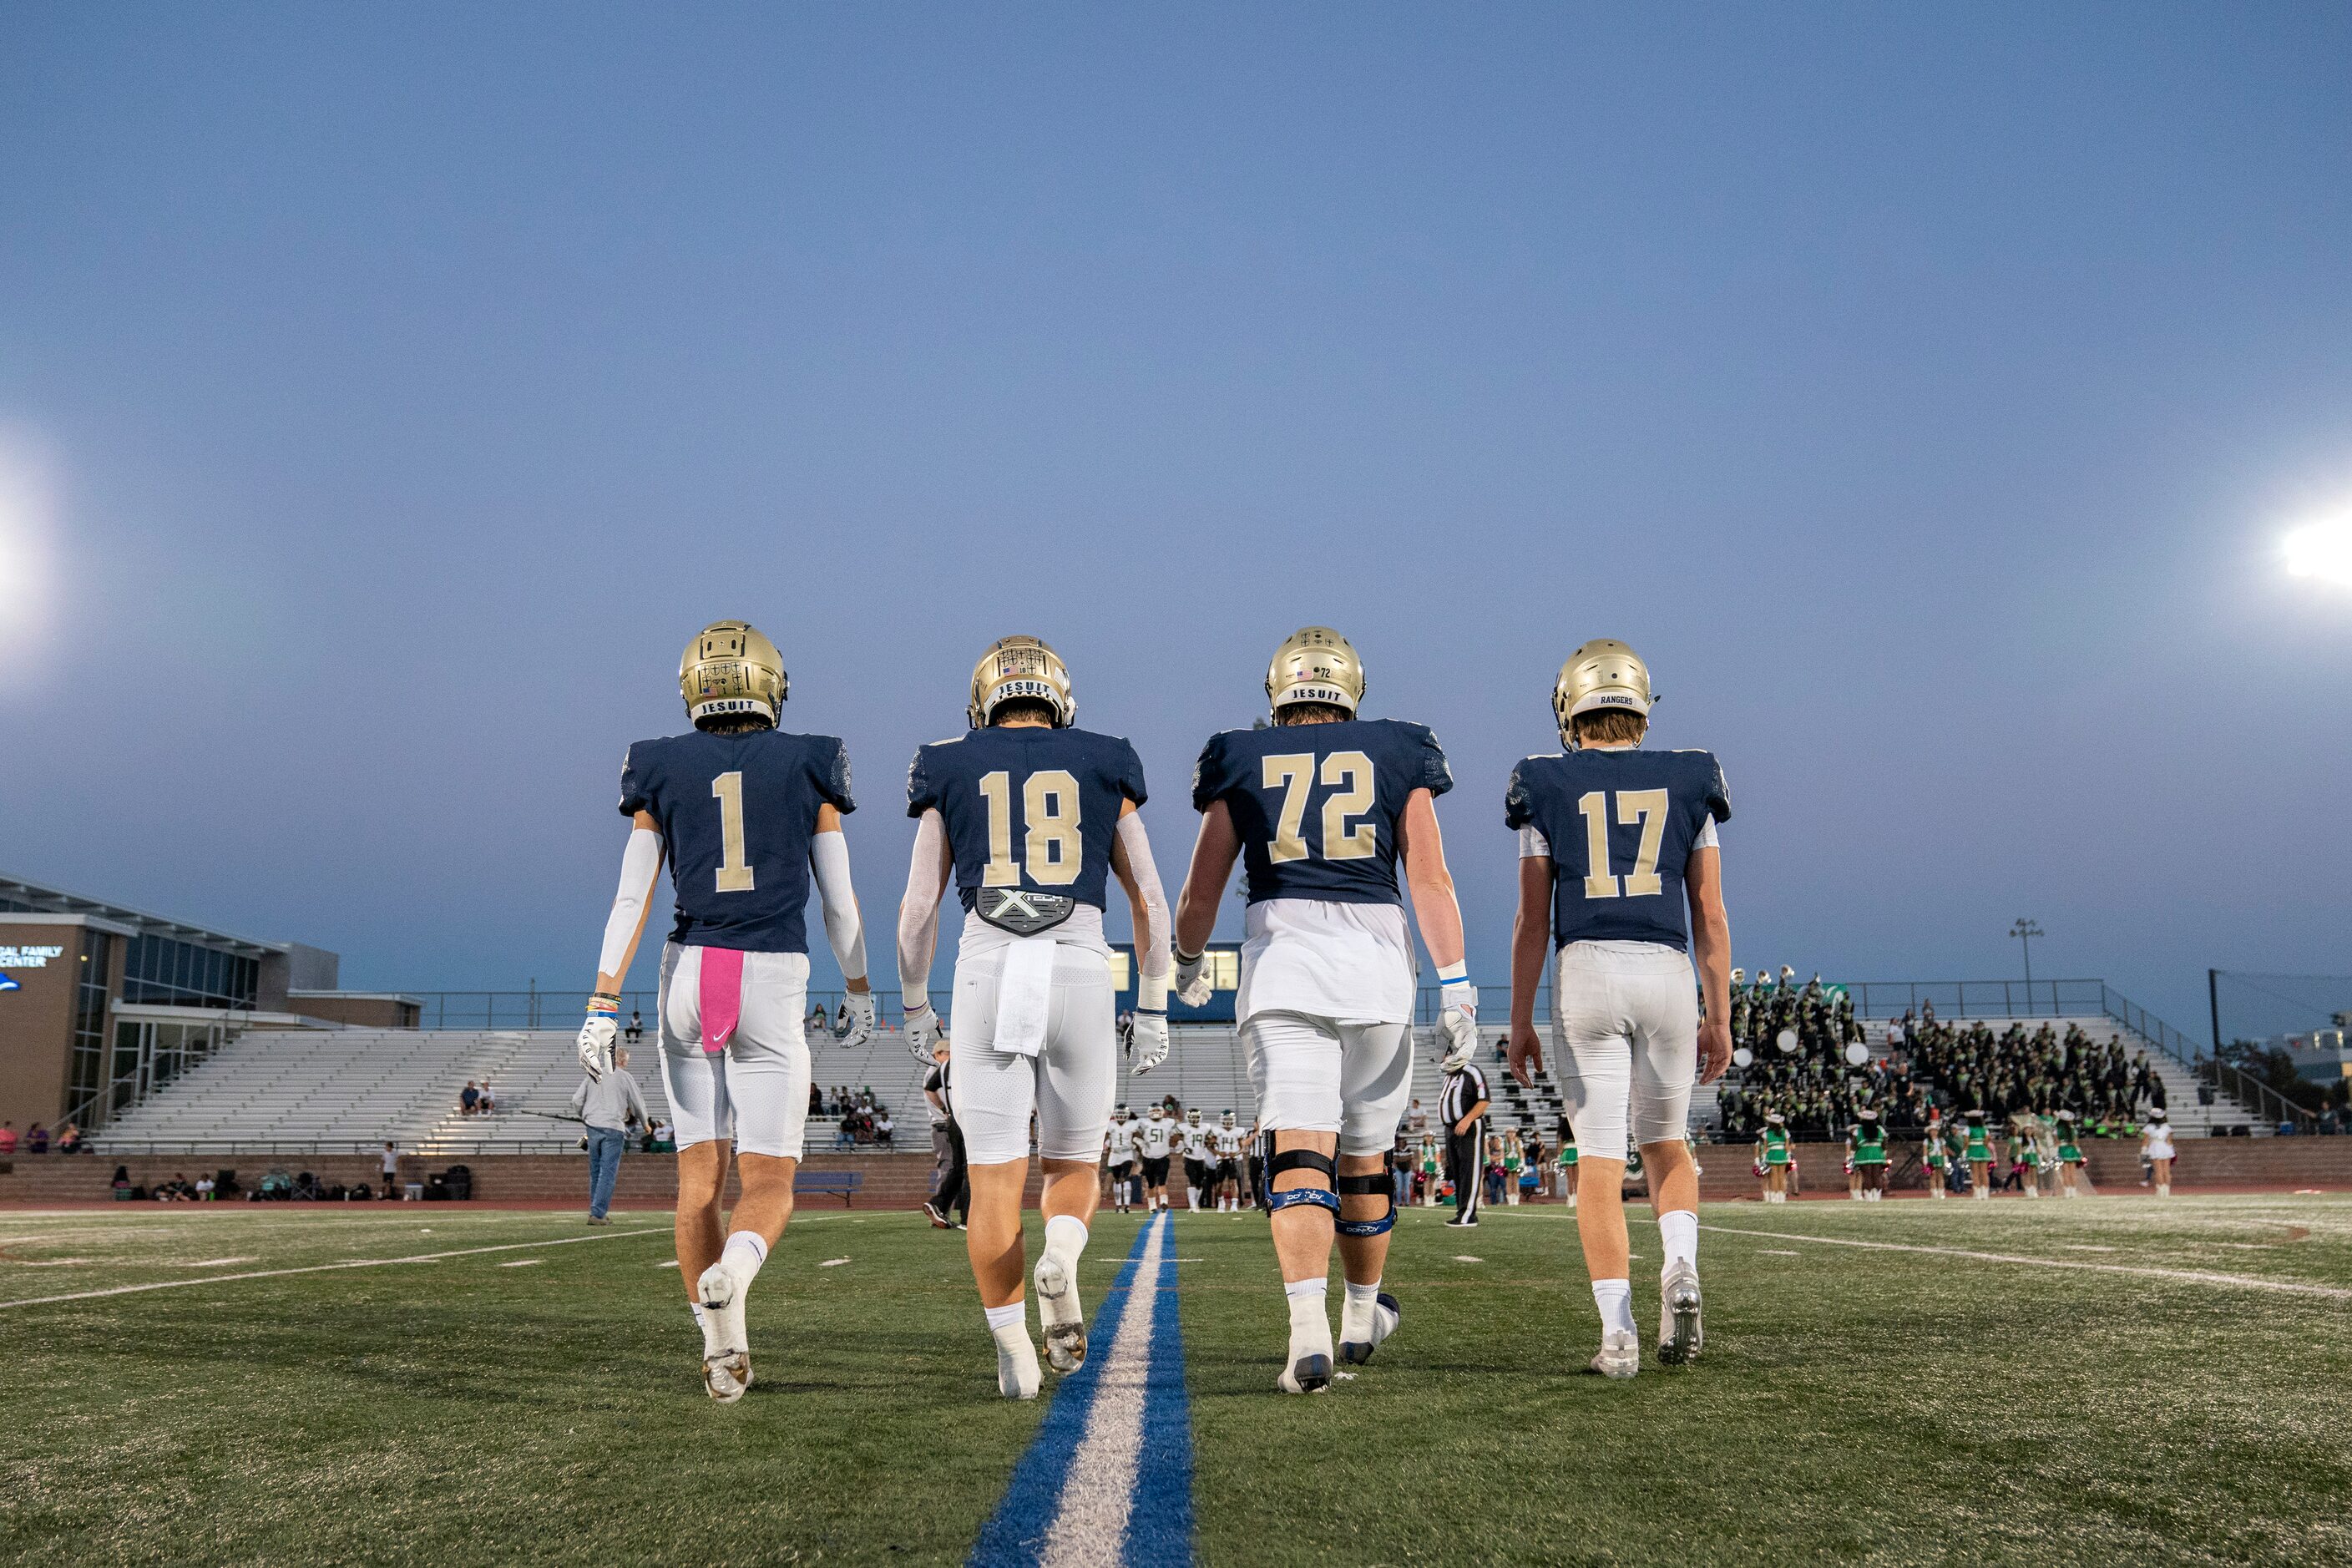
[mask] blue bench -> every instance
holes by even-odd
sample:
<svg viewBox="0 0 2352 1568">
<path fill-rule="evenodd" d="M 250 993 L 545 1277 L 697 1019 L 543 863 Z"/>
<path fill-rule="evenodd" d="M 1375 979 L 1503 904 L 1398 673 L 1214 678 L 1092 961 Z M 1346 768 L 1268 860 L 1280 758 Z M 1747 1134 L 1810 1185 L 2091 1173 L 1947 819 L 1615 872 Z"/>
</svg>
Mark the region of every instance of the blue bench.
<svg viewBox="0 0 2352 1568">
<path fill-rule="evenodd" d="M 794 1184 L 795 1194 L 811 1194 L 841 1195 L 846 1207 L 851 1206 L 854 1194 L 863 1185 L 863 1172 L 804 1171 L 796 1174 Z"/>
</svg>

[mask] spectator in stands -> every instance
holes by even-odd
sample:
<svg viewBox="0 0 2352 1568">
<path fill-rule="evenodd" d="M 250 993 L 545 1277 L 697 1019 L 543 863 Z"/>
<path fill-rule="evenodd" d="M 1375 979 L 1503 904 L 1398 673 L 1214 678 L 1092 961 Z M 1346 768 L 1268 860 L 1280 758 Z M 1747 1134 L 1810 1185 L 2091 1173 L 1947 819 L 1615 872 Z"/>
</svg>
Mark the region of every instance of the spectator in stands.
<svg viewBox="0 0 2352 1568">
<path fill-rule="evenodd" d="M 571 1111 L 585 1123 L 590 1163 L 591 1189 L 588 1224 L 598 1226 L 609 1223 L 607 1212 L 614 1191 L 630 1122 L 651 1120 L 638 1084 L 627 1068 L 629 1052 L 624 1047 L 614 1051 L 614 1069 L 593 1080 L 583 1076 L 570 1102 Z"/>
<path fill-rule="evenodd" d="M 829 1032 L 827 1014 L 821 1002 L 814 1002 L 804 1024 L 804 1031 L 813 1041 L 824 1033 Z"/>
<path fill-rule="evenodd" d="M 823 1092 L 813 1080 L 810 1086 L 806 1115 L 810 1119 L 817 1118 L 824 1114 L 824 1103 Z"/>
<path fill-rule="evenodd" d="M 480 1091 L 474 1080 L 468 1079 L 459 1098 L 461 1115 L 470 1116 L 478 1112 L 481 1097 Z"/>
<path fill-rule="evenodd" d="M 1411 1100 L 1404 1121 L 1404 1130 L 1408 1136 L 1416 1142 L 1429 1132 L 1429 1113 L 1417 1096 Z"/>
<path fill-rule="evenodd" d="M 214 1200 L 215 1186 L 214 1179 L 208 1174 L 200 1174 L 194 1184 L 195 1202 L 210 1202 Z"/>
<path fill-rule="evenodd" d="M 855 1150 L 858 1141 L 857 1114 L 854 1107 L 844 1110 L 837 1125 L 836 1150 Z"/>
<path fill-rule="evenodd" d="M 653 1150 L 656 1152 L 676 1152 L 674 1131 L 669 1121 L 665 1119 L 656 1121 L 652 1124 Z"/>
<path fill-rule="evenodd" d="M 872 1123 L 877 1142 L 886 1148 L 891 1147 L 893 1143 L 895 1126 L 887 1111 L 883 1110 Z"/>
<path fill-rule="evenodd" d="M 385 1141 L 380 1158 L 380 1172 L 384 1195 L 388 1199 L 396 1199 L 400 1196 L 399 1159 L 395 1142 Z"/>
<path fill-rule="evenodd" d="M 12 1155 L 17 1151 L 19 1139 L 12 1120 L 0 1123 L 0 1156 Z"/>
<path fill-rule="evenodd" d="M 630 1016 L 630 1020 L 625 1034 L 625 1041 L 632 1046 L 640 1043 L 643 1032 L 641 1016 L 638 1010 L 633 1008 Z"/>
<path fill-rule="evenodd" d="M 73 1154 L 86 1152 L 86 1142 L 77 1123 L 68 1121 L 59 1131 L 57 1152 L 62 1154 Z"/>
<path fill-rule="evenodd" d="M 490 1081 L 486 1078 L 480 1081 L 478 1111 L 482 1114 L 490 1114 L 496 1110 L 496 1103 Z"/>
<path fill-rule="evenodd" d="M 34 1122 L 28 1130 L 26 1142 L 28 1152 L 36 1154 L 47 1153 L 49 1143 L 49 1132 L 41 1123 Z"/>
</svg>

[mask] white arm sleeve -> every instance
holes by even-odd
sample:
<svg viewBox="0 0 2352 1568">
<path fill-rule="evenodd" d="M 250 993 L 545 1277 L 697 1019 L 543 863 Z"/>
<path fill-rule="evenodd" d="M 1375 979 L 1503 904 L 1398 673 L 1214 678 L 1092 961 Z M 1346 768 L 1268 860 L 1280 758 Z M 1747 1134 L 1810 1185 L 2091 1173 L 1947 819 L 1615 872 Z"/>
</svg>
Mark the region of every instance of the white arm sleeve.
<svg viewBox="0 0 2352 1568">
<path fill-rule="evenodd" d="M 920 816 L 911 857 L 907 891 L 900 908 L 898 935 L 899 982 L 904 1010 L 912 1011 L 928 1005 L 928 981 L 937 942 L 939 910 L 945 887 L 943 851 L 945 846 L 943 819 L 936 809 L 929 809 Z"/>
<path fill-rule="evenodd" d="M 839 830 L 818 832 L 812 837 L 810 860 L 822 903 L 823 918 L 829 942 L 845 980 L 865 979 L 867 966 L 862 920 L 853 891 L 845 837 Z"/>
<path fill-rule="evenodd" d="M 1138 1007 L 1150 1011 L 1165 1011 L 1171 963 L 1170 947 L 1172 926 L 1168 905 L 1139 812 L 1122 815 L 1117 827 L 1117 843 L 1124 852 L 1129 870 L 1139 893 L 1142 910 L 1134 938 L 1138 961 Z"/>
<path fill-rule="evenodd" d="M 664 847 L 658 832 L 639 826 L 633 831 L 625 848 L 619 884 L 604 937 L 598 973 L 620 976 L 640 929 L 661 860 Z"/>
</svg>

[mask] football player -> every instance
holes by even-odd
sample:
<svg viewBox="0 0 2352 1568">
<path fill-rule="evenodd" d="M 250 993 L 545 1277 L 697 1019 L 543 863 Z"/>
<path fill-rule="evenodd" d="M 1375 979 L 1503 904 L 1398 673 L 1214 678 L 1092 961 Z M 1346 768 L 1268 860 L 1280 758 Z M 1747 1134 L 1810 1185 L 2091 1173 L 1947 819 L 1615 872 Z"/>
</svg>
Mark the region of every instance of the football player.
<svg viewBox="0 0 2352 1568">
<path fill-rule="evenodd" d="M 1560 668 L 1551 700 L 1563 752 L 1528 757 L 1513 772 L 1506 796 L 1506 824 L 1520 835 L 1520 889 L 1513 947 L 1509 1065 L 1524 1085 L 1542 1061 L 1532 1009 L 1548 943 L 1557 948 L 1553 1023 L 1565 1060 L 1561 1086 L 1585 1163 L 1596 1166 L 1578 1211 L 1580 1234 L 1603 1331 L 1594 1370 L 1625 1379 L 1639 1370 L 1620 1177 L 1630 1143 L 1648 1175 L 1664 1251 L 1659 1359 L 1686 1366 L 1702 1348 L 1701 1298 L 1696 1264 L 1697 1179 L 1685 1133 L 1693 1080 L 1712 1082 L 1730 1066 L 1728 942 L 1716 827 L 1731 815 L 1727 789 L 1716 758 L 1703 751 L 1642 752 L 1653 700 L 1647 668 L 1624 643 L 1603 638 L 1583 644 Z"/>
<path fill-rule="evenodd" d="M 1121 1104 L 1115 1108 L 1106 1143 L 1106 1162 L 1109 1175 L 1115 1211 L 1121 1214 L 1129 1212 L 1133 1198 L 1131 1184 L 1135 1174 L 1136 1160 L 1136 1129 L 1127 1107 Z"/>
<path fill-rule="evenodd" d="M 1265 680 L 1273 727 L 1222 732 L 1208 742 L 1196 766 L 1192 802 L 1203 819 L 1177 913 L 1178 984 L 1188 1004 L 1209 999 L 1205 950 L 1235 858 L 1245 858 L 1248 907 L 1235 1007 L 1267 1149 L 1267 1205 L 1289 1309 L 1291 1342 L 1277 1384 L 1285 1393 L 1321 1392 L 1331 1382 L 1333 1346 L 1325 1290 L 1336 1228 L 1347 1283 L 1339 1358 L 1362 1363 L 1401 1320 L 1397 1299 L 1380 1289 L 1395 1206 L 1385 1158 L 1411 1090 L 1415 966 L 1402 904 L 1399 867 L 1443 986 L 1442 1032 L 1448 1061 L 1466 1060 L 1475 1045 L 1475 991 L 1467 979 L 1460 920 L 1433 801 L 1453 784 L 1444 756 L 1426 727 L 1357 717 L 1366 683 L 1358 653 L 1337 631 L 1313 626 L 1283 641 Z"/>
<path fill-rule="evenodd" d="M 1185 1124 L 1180 1135 L 1190 1212 L 1200 1210 L 1202 1189 L 1207 1181 L 1210 1155 L 1208 1130 L 1202 1124 L 1200 1110 L 1194 1108 L 1187 1110 Z"/>
<path fill-rule="evenodd" d="M 940 903 L 951 879 L 967 912 L 956 963 L 950 1043 L 954 1109 L 966 1140 L 972 1190 L 967 1248 L 998 1353 L 999 1392 L 1011 1398 L 1034 1398 L 1041 1376 L 1025 1320 L 1021 1212 L 1034 1110 L 1044 1171 L 1045 1249 L 1034 1273 L 1050 1364 L 1060 1373 L 1076 1370 L 1087 1352 L 1076 1272 L 1098 1196 L 1097 1172 L 1116 1090 L 1118 1031 L 1102 918 L 1108 879 L 1115 874 L 1132 905 L 1139 981 L 1132 1038 L 1139 1074 L 1159 1064 L 1167 1053 L 1168 911 L 1138 808 L 1147 798 L 1139 759 L 1126 740 L 1070 727 L 1076 708 L 1064 661 L 1035 637 L 1003 637 L 982 657 L 971 676 L 967 735 L 921 747 L 909 768 L 908 810 L 919 825 L 898 928 L 898 964 L 910 1047 L 926 1056 L 941 1027 L 927 998 Z"/>
<path fill-rule="evenodd" d="M 1210 1133 L 1213 1160 L 1210 1183 L 1218 1212 L 1237 1212 L 1240 1205 L 1241 1159 L 1244 1136 L 1236 1122 L 1235 1112 L 1227 1109 L 1222 1115 L 1219 1126 Z"/>
<path fill-rule="evenodd" d="M 792 1213 L 812 1072 L 803 1023 L 809 970 L 803 911 L 814 879 L 828 938 L 847 986 L 853 1045 L 871 1036 L 875 1013 L 841 817 L 853 809 L 847 757 L 839 739 L 782 732 L 777 726 L 789 682 L 773 643 L 743 621 L 716 621 L 688 643 L 678 675 L 692 732 L 629 746 L 618 807 L 633 823 L 578 1049 L 583 1070 L 596 1080 L 611 1069 L 621 994 L 665 858 L 671 867 L 677 919 L 661 957 L 657 1014 L 662 1078 L 676 1122 L 679 1191 L 675 1223 L 677 1258 L 704 1337 L 703 1381 L 713 1400 L 735 1402 L 752 1381 L 744 1315 L 747 1292 Z M 720 1216 L 732 1142 L 743 1190 L 723 1235 Z"/>
<path fill-rule="evenodd" d="M 1166 1188 L 1171 1149 L 1177 1139 L 1176 1123 L 1168 1116 L 1163 1104 L 1156 1102 L 1149 1106 L 1147 1117 L 1137 1135 L 1140 1152 L 1147 1215 L 1167 1207 Z"/>
</svg>

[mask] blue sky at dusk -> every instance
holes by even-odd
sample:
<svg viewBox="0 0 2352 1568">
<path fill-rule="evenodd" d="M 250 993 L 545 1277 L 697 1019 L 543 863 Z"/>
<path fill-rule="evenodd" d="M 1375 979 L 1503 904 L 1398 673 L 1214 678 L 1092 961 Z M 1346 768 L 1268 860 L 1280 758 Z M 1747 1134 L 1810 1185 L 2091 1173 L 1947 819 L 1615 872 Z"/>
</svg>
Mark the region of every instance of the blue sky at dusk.
<svg viewBox="0 0 2352 1568">
<path fill-rule="evenodd" d="M 1134 738 L 1155 791 L 1146 816 L 1171 889 L 1192 844 L 1186 781 L 1203 738 L 1258 715 L 1265 657 L 1298 624 L 1339 626 L 1368 659 L 1370 713 L 1433 723 L 1459 781 L 1440 809 L 1482 979 L 1504 980 L 1515 862 L 1500 800 L 1511 763 L 1553 744 L 1547 692 L 1560 658 L 1590 636 L 1625 637 L 1656 672 L 1656 742 L 1718 752 L 1735 793 L 1724 860 L 1736 959 L 1864 979 L 2014 974 L 2013 917 L 2039 918 L 2036 973 L 2103 976 L 2196 1033 L 2206 968 L 2352 971 L 2352 595 L 2281 571 L 2280 534 L 2352 500 L 2352 13 L 2340 6 L 144 7 L 9 3 L 0 31 L 0 871 L 345 954 L 345 984 L 419 988 L 585 984 L 625 831 L 612 805 L 625 743 L 682 727 L 675 661 L 701 623 L 742 615 L 775 637 L 793 678 L 787 725 L 845 737 L 860 789 L 850 844 L 868 918 L 887 926 L 907 869 L 904 767 L 917 744 L 958 731 L 971 660 L 1003 632 L 1042 634 L 1072 663 L 1085 723 Z"/>
</svg>

